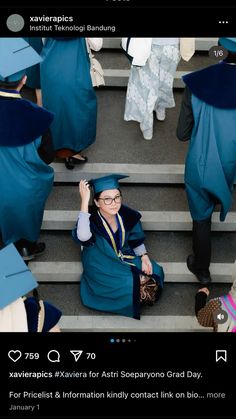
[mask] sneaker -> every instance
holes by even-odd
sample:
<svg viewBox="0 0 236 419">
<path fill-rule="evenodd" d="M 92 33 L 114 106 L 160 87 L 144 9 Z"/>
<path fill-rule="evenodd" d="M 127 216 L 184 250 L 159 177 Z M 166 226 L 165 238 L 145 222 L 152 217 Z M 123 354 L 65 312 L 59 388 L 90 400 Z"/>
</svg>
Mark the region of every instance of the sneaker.
<svg viewBox="0 0 236 419">
<path fill-rule="evenodd" d="M 151 140 L 153 136 L 153 132 L 152 129 L 148 129 L 148 130 L 141 131 L 143 132 L 143 136 L 145 140 Z"/>
<path fill-rule="evenodd" d="M 205 285 L 211 282 L 211 279 L 210 272 L 207 268 L 207 270 L 196 270 L 195 266 L 194 265 L 194 255 L 189 255 L 187 258 L 187 266 L 190 272 L 192 272 L 197 278 L 201 284 Z"/>
<path fill-rule="evenodd" d="M 157 120 L 162 121 L 164 121 L 166 117 L 166 115 L 165 108 L 162 108 L 160 107 L 156 109 L 156 116 Z"/>
<path fill-rule="evenodd" d="M 23 247 L 19 252 L 24 260 L 27 261 L 31 260 L 36 256 L 40 255 L 44 252 L 46 247 L 45 243 L 41 242 L 39 243 L 33 244 L 27 247 Z"/>
</svg>

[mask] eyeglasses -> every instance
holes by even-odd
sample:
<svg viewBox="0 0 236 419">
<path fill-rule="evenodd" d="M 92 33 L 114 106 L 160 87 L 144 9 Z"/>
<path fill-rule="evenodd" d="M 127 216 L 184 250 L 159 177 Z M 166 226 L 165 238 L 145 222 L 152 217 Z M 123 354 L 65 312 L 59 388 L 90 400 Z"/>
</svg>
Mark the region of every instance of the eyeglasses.
<svg viewBox="0 0 236 419">
<path fill-rule="evenodd" d="M 113 198 L 108 198 L 110 197 L 104 198 L 98 198 L 98 200 L 103 200 L 105 205 L 111 205 L 113 201 L 116 203 L 120 203 L 122 199 L 122 196 L 120 195 L 118 195 Z"/>
</svg>

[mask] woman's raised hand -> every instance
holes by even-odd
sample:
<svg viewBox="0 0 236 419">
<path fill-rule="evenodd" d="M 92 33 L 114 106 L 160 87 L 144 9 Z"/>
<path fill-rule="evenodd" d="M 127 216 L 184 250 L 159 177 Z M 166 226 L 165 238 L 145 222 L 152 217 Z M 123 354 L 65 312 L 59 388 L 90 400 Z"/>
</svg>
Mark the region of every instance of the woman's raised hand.
<svg viewBox="0 0 236 419">
<path fill-rule="evenodd" d="M 91 193 L 90 191 L 90 187 L 88 181 L 84 180 L 81 180 L 79 183 L 79 190 L 81 198 L 81 211 L 88 211 L 88 206 L 90 198 Z"/>
</svg>

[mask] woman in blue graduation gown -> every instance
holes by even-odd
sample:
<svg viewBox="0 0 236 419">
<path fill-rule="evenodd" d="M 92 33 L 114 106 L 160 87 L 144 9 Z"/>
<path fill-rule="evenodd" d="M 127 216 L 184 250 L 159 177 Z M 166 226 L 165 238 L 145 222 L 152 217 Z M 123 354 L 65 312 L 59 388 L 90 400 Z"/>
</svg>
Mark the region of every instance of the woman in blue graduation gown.
<svg viewBox="0 0 236 419">
<path fill-rule="evenodd" d="M 138 319 L 140 318 L 140 276 L 142 272 L 153 276 L 158 284 L 158 294 L 162 292 L 164 275 L 162 267 L 155 262 L 150 260 L 144 245 L 145 238 L 140 221 L 141 217 L 140 213 L 126 206 L 121 204 L 122 199 L 117 180 L 128 176 L 114 174 L 90 181 L 94 190 L 94 198 L 95 206 L 89 208 L 90 189 L 86 181 L 80 181 L 81 209 L 76 227 L 73 231 L 73 236 L 76 241 L 83 246 L 82 256 L 83 272 L 81 279 L 81 298 L 84 305 L 94 309 L 115 313 Z"/>
<path fill-rule="evenodd" d="M 232 203 L 233 184 L 236 177 L 236 45 L 236 38 L 220 38 L 220 43 L 231 51 L 225 60 L 201 70 L 189 74 L 183 77 L 186 85 L 177 131 L 178 138 L 183 141 L 190 140 L 190 143 L 185 166 L 185 183 L 189 206 L 193 222 L 193 247 L 194 255 L 190 255 L 187 260 L 188 267 L 197 277 L 201 283 L 206 284 L 211 280 L 209 269 L 211 254 L 211 217 L 216 205 L 220 204 L 220 221 L 224 221 Z"/>
<path fill-rule="evenodd" d="M 0 184 L 0 194 L 2 198 L 0 201 L 0 230 L 4 244 L 23 241 L 35 243 L 39 238 L 43 215 L 46 200 L 53 186 L 54 173 L 53 169 L 44 162 L 40 156 L 40 151 L 42 136 L 48 129 L 53 119 L 53 114 L 42 108 L 28 101 L 21 98 L 20 90 L 26 80 L 23 78 L 15 89 L 8 87 L 11 86 L 0 81 L 0 165 L 1 169 Z"/>
<path fill-rule="evenodd" d="M 64 158 L 67 169 L 74 168 L 70 165 L 74 164 L 86 162 L 87 158 L 81 155 L 79 152 L 95 142 L 96 135 L 97 101 L 90 74 L 90 62 L 86 46 L 85 38 L 47 38 L 41 55 L 43 59 L 41 66 L 41 84 L 43 101 L 43 105 L 50 111 L 55 112 L 55 118 L 51 128 L 55 150 L 57 150 L 57 157 Z"/>
</svg>

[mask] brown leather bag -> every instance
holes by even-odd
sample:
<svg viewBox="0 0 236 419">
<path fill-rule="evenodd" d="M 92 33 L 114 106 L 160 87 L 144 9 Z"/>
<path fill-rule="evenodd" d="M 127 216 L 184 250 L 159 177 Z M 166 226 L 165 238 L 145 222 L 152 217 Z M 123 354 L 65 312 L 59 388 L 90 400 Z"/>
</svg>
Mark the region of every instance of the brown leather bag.
<svg viewBox="0 0 236 419">
<path fill-rule="evenodd" d="M 155 302 L 158 288 L 158 284 L 152 276 L 142 274 L 140 277 L 140 303 L 144 304 L 153 305 Z"/>
</svg>

